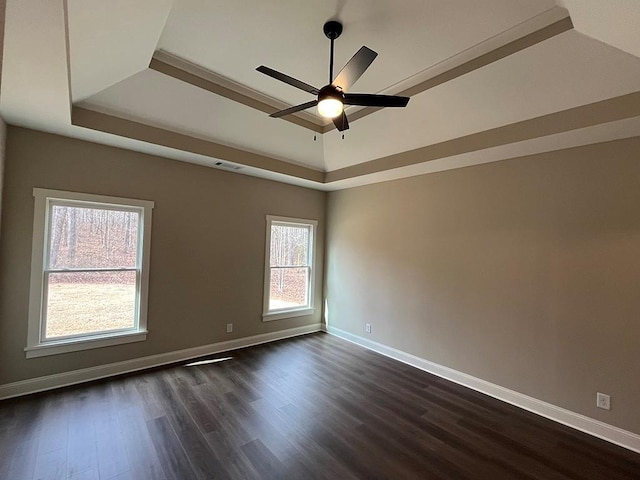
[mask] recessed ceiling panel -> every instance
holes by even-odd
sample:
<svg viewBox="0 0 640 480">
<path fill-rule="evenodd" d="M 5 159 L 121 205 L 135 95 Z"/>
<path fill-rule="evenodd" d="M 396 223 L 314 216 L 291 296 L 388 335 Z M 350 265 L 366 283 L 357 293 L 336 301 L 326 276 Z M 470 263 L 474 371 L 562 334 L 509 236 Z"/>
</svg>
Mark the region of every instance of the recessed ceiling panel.
<svg viewBox="0 0 640 480">
<path fill-rule="evenodd" d="M 262 112 L 151 70 L 145 70 L 105 90 L 81 103 L 83 107 L 117 115 L 148 124 L 264 155 L 321 170 L 325 169 L 323 158 L 323 137 L 318 134 L 314 142 L 314 132 L 291 123 L 271 118 Z"/>
<path fill-rule="evenodd" d="M 256 72 L 254 68 L 264 64 L 318 87 L 328 83 L 329 40 L 322 33 L 322 26 L 328 19 L 339 19 L 344 25 L 344 31 L 336 43 L 336 73 L 363 44 L 380 53 L 372 66 L 355 86 L 353 91 L 372 93 L 381 91 L 437 63 L 556 6 L 554 0 L 405 0 L 398 2 L 388 0 L 310 1 L 288 0 L 273 2 L 242 0 L 224 0 L 213 2 L 202 0 L 176 0 L 159 43 L 160 48 L 247 86 L 292 104 L 311 100 L 310 96 Z"/>
<path fill-rule="evenodd" d="M 328 171 L 467 135 L 637 91 L 640 87 L 637 80 L 640 76 L 640 60 L 603 43 L 592 39 L 574 31 L 569 31 L 523 51 L 415 96 L 404 110 L 387 109 L 357 120 L 343 142 L 336 132 L 326 133 L 324 139 L 325 157 Z"/>
</svg>

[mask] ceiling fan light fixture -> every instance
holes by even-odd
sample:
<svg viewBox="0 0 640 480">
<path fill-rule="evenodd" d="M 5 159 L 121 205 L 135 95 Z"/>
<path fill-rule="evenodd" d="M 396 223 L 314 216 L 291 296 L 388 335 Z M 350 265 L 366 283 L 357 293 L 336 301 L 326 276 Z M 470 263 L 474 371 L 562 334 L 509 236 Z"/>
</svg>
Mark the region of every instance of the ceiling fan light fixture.
<svg viewBox="0 0 640 480">
<path fill-rule="evenodd" d="M 335 118 L 341 115 L 344 109 L 344 96 L 340 90 L 336 87 L 331 85 L 327 85 L 321 89 L 318 94 L 318 101 L 317 110 L 320 115 L 325 118 Z"/>
<path fill-rule="evenodd" d="M 342 101 L 336 98 L 329 97 L 319 101 L 317 108 L 318 112 L 322 117 L 329 118 L 335 118 L 342 114 L 344 108 Z"/>
</svg>

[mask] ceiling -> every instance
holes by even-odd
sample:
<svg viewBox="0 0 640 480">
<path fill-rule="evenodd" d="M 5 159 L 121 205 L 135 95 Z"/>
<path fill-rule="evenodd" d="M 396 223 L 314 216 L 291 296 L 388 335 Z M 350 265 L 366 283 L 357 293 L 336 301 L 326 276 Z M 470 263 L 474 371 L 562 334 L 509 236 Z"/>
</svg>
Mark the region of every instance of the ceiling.
<svg viewBox="0 0 640 480">
<path fill-rule="evenodd" d="M 404 0 L 401 7 L 389 0 L 282 0 L 275 2 L 240 0 L 49 0 L 7 0 L 0 113 L 8 123 L 217 168 L 241 167 L 232 171 L 325 190 L 331 190 L 565 148 L 640 135 L 640 3 L 634 0 Z M 312 100 L 313 96 L 254 71 L 258 65 L 267 65 L 321 88 L 328 80 L 329 41 L 322 32 L 323 22 L 336 18 L 344 24 L 344 32 L 336 42 L 336 71 L 364 44 L 380 55 L 351 91 L 410 95 L 407 109 L 347 109 L 351 125 L 344 138 L 312 110 L 286 120 L 269 118 L 267 112 Z"/>
</svg>

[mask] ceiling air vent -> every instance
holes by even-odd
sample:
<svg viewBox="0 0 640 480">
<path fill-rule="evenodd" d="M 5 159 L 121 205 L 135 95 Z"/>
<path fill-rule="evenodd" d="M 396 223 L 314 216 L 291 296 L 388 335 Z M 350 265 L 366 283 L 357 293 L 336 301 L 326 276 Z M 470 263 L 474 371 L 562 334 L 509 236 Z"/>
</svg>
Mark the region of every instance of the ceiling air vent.
<svg viewBox="0 0 640 480">
<path fill-rule="evenodd" d="M 228 163 L 227 162 L 217 161 L 214 165 L 219 168 L 231 170 L 239 170 L 242 168 L 241 166 Z"/>
</svg>

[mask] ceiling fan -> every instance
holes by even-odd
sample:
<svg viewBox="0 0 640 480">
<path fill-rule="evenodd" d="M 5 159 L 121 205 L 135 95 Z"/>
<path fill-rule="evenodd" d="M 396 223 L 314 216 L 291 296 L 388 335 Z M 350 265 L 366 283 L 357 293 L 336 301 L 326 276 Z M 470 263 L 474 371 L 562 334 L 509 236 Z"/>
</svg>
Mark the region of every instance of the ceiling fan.
<svg viewBox="0 0 640 480">
<path fill-rule="evenodd" d="M 336 21 L 327 21 L 323 27 L 324 34 L 331 40 L 329 72 L 329 83 L 320 89 L 270 68 L 265 66 L 259 66 L 256 70 L 278 80 L 317 96 L 317 99 L 273 113 L 269 116 L 277 118 L 317 106 L 318 113 L 325 118 L 331 118 L 338 131 L 344 131 L 350 127 L 344 109 L 344 105 L 354 105 L 370 107 L 405 107 L 408 103 L 409 97 L 372 94 L 347 93 L 348 89 L 359 79 L 377 56 L 377 53 L 365 46 L 361 47 L 334 79 L 333 74 L 334 52 L 334 40 L 338 38 L 342 32 L 343 28 L 342 24 Z"/>
</svg>

